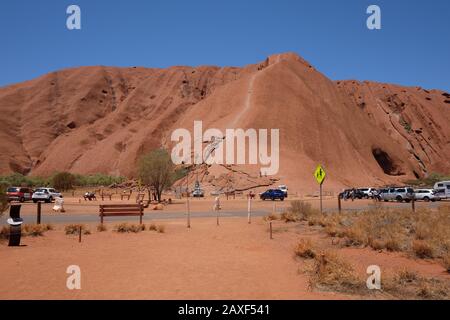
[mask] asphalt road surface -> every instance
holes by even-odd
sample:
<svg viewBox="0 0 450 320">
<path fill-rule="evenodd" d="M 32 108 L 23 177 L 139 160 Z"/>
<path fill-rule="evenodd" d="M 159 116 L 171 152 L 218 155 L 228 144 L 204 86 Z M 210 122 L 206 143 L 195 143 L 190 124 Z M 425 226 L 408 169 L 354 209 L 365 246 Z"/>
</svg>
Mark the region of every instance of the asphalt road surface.
<svg viewBox="0 0 450 320">
<path fill-rule="evenodd" d="M 41 219 L 41 223 L 88 223 L 99 222 L 100 220 L 98 213 L 84 214 L 59 214 L 43 213 Z M 143 217 L 143 221 L 160 220 L 187 219 L 187 212 L 153 211 L 151 212 L 146 212 Z M 229 211 L 223 210 L 219 212 L 221 218 L 238 217 L 247 217 L 248 215 L 246 210 Z M 120 216 L 118 217 L 105 217 L 105 222 L 124 221 L 134 222 L 138 221 L 138 216 Z M 191 218 L 205 218 L 209 217 L 213 218 L 217 215 L 212 212 L 201 212 L 191 211 Z M 342 201 L 342 207 L 344 211 L 358 211 L 370 209 L 370 205 L 364 204 L 350 209 L 346 207 L 346 202 Z M 273 210 L 269 209 L 255 209 L 252 213 L 252 217 L 262 217 L 268 215 Z M 387 207 L 392 209 L 397 208 L 407 209 L 411 208 L 411 204 L 405 203 L 389 203 Z M 24 220 L 24 223 L 36 223 L 36 216 L 27 214 L 22 216 Z M 439 202 L 431 203 L 426 203 L 426 207 L 431 208 L 436 208 L 439 206 Z M 8 217 L 6 212 L 1 219 L 0 217 L 0 224 L 5 224 Z M 337 208 L 325 208 L 324 212 L 335 212 Z M 285 208 L 277 208 L 278 213 L 282 212 Z M 420 207 L 424 207 L 425 203 L 420 203 Z"/>
</svg>

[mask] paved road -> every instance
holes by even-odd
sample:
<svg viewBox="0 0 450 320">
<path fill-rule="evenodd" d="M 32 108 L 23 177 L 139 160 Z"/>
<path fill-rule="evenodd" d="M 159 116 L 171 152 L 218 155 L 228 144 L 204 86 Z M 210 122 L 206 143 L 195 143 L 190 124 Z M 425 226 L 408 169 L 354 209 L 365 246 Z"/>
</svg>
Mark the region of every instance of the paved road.
<svg viewBox="0 0 450 320">
<path fill-rule="evenodd" d="M 63 214 L 53 215 L 44 213 L 41 218 L 42 223 L 80 223 L 99 222 L 99 218 L 98 214 Z M 143 221 L 160 220 L 186 219 L 186 212 L 155 211 L 145 213 Z M 246 210 L 242 210 L 238 211 L 221 211 L 220 216 L 224 218 L 233 217 L 247 217 L 248 214 Z M 393 209 L 407 209 L 411 208 L 411 204 L 403 203 L 391 203 L 387 204 L 382 203 L 383 206 Z M 104 221 L 127 221 L 134 222 L 138 221 L 138 217 L 106 217 Z M 346 202 L 342 202 L 343 211 L 360 211 L 369 209 L 372 205 L 363 204 L 360 206 L 352 208 L 346 208 Z M 211 212 L 195 212 L 191 212 L 191 219 L 200 218 L 215 217 L 215 214 Z M 252 217 L 261 217 L 271 213 L 271 209 L 259 209 L 252 212 Z M 23 215 L 24 223 L 36 223 L 36 215 Z M 437 208 L 439 204 L 438 202 L 432 203 L 425 203 L 418 203 L 417 207 Z M 5 214 L 0 220 L 0 224 L 4 224 L 9 214 Z M 325 208 L 324 212 L 335 212 L 337 208 Z M 277 208 L 278 213 L 282 212 L 285 208 Z"/>
<path fill-rule="evenodd" d="M 44 214 L 41 218 L 41 223 L 78 223 L 99 222 L 100 220 L 98 214 L 83 214 L 85 215 L 78 214 L 58 215 Z M 143 217 L 143 221 L 159 220 L 163 220 L 186 219 L 187 214 L 182 212 L 152 212 L 150 213 L 145 213 Z M 132 216 L 126 216 L 122 217 L 105 217 L 105 222 L 114 221 L 123 221 L 136 222 L 140 218 Z M 247 217 L 247 211 L 237 211 L 233 212 L 221 211 L 220 214 L 221 217 Z M 216 217 L 215 214 L 206 212 L 191 212 L 191 218 L 197 218 Z M 26 215 L 23 218 L 25 223 L 36 223 L 36 216 Z M 263 217 L 271 212 L 259 210 L 261 211 L 252 212 L 252 217 Z M 0 222 L 4 223 L 7 217 L 3 217 Z"/>
</svg>

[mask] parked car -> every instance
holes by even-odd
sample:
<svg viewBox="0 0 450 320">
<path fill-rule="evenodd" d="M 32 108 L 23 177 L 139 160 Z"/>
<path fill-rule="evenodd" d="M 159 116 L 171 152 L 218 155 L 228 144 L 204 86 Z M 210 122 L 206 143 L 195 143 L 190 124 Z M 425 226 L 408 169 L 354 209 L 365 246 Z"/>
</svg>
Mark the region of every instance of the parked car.
<svg viewBox="0 0 450 320">
<path fill-rule="evenodd" d="M 281 185 L 277 188 L 282 191 L 283 191 L 283 194 L 284 192 L 286 199 L 288 196 L 288 187 L 285 185 Z"/>
<path fill-rule="evenodd" d="M 363 198 L 367 199 L 372 198 L 373 198 L 374 194 L 374 192 L 378 189 L 374 188 L 370 188 L 371 187 L 367 188 L 362 188 L 356 189 L 361 193 L 362 193 Z"/>
<path fill-rule="evenodd" d="M 412 188 L 408 187 L 403 187 L 401 188 L 394 188 L 380 189 L 378 197 L 378 200 L 388 202 L 388 201 L 409 202 L 412 200 L 415 195 L 414 191 Z"/>
<path fill-rule="evenodd" d="M 53 188 L 40 188 L 36 189 L 32 196 L 33 203 L 37 203 L 39 201 L 43 201 L 47 203 L 51 203 L 52 202 L 58 197 L 62 197 L 62 194 L 58 191 Z"/>
<path fill-rule="evenodd" d="M 441 199 L 450 199 L 450 181 L 440 181 L 442 182 L 438 182 L 434 185 L 435 195 Z"/>
<path fill-rule="evenodd" d="M 339 194 L 339 196 L 340 198 L 345 200 L 350 199 L 363 199 L 365 194 L 358 189 L 345 189 L 344 191 Z"/>
<path fill-rule="evenodd" d="M 419 200 L 418 201 L 422 200 L 426 202 L 433 201 L 433 202 L 441 199 L 439 197 L 435 195 L 435 190 L 431 189 L 418 189 L 414 191 L 415 193 L 415 200 Z"/>
<path fill-rule="evenodd" d="M 33 189 L 26 187 L 9 187 L 7 190 L 6 194 L 7 194 L 8 201 L 16 201 L 23 202 L 32 200 Z"/>
<path fill-rule="evenodd" d="M 260 194 L 260 199 L 263 200 L 263 201 L 268 199 L 274 201 L 277 199 L 284 201 L 285 197 L 285 196 L 284 192 L 278 189 L 270 189 Z"/>
<path fill-rule="evenodd" d="M 204 197 L 204 192 L 203 190 L 198 188 L 199 189 L 195 189 L 192 194 L 193 197 Z"/>
</svg>

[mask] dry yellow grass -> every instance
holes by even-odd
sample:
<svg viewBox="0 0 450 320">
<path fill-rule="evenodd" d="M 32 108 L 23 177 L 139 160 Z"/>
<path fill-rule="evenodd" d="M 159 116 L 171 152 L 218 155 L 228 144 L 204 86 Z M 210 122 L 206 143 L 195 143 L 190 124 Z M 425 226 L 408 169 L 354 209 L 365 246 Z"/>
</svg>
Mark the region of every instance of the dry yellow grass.
<svg viewBox="0 0 450 320">
<path fill-rule="evenodd" d="M 310 225 L 319 225 L 325 228 L 325 232 L 332 237 L 338 237 L 345 238 L 344 243 L 349 246 L 369 246 L 376 250 L 400 251 L 409 252 L 420 258 L 442 258 L 450 252 L 450 207 L 444 206 L 435 211 L 420 209 L 414 214 L 409 210 L 392 210 L 377 208 L 362 212 L 344 212 L 340 214 L 322 214 L 312 211 L 305 215 L 295 213 L 296 221 L 306 219 Z M 289 216 L 286 222 L 295 220 Z"/>
<path fill-rule="evenodd" d="M 48 231 L 53 230 L 53 226 L 49 224 L 44 224 L 40 225 L 34 224 L 29 224 L 25 225 L 22 225 L 22 236 L 29 236 L 36 237 L 43 236 L 46 231 Z"/>
<path fill-rule="evenodd" d="M 165 233 L 165 226 L 163 225 L 159 225 L 157 228 L 157 232 L 160 233 Z"/>
<path fill-rule="evenodd" d="M 280 216 L 279 215 L 274 213 L 270 213 L 269 215 L 263 217 L 263 221 L 269 222 L 270 221 L 275 221 L 280 219 Z"/>
<path fill-rule="evenodd" d="M 353 268 L 350 264 L 339 257 L 335 252 L 326 251 L 319 254 L 315 257 L 310 280 L 311 287 L 313 287 L 324 290 L 330 290 L 340 292 L 353 293 L 360 292 L 366 288 L 364 279 L 360 279 L 355 273 Z"/>
<path fill-rule="evenodd" d="M 407 269 L 403 269 L 395 273 L 393 277 L 383 280 L 383 291 L 386 292 L 399 299 L 421 299 L 440 300 L 449 298 L 450 288 L 448 281 L 439 280 L 434 278 L 430 278 L 428 279 L 420 276 L 415 272 Z"/>
<path fill-rule="evenodd" d="M 103 232 L 107 231 L 107 229 L 106 225 L 102 224 L 98 224 L 97 227 L 97 231 L 99 232 Z"/>
<path fill-rule="evenodd" d="M 64 230 L 66 235 L 78 235 L 80 231 L 80 227 L 83 235 L 90 235 L 91 233 L 89 229 L 85 225 L 81 224 L 71 224 L 66 226 L 65 226 Z"/>
<path fill-rule="evenodd" d="M 316 253 L 310 240 L 308 239 L 300 239 L 299 243 L 296 246 L 294 250 L 295 256 L 306 259 L 313 259 L 316 257 Z"/>
<path fill-rule="evenodd" d="M 117 225 L 114 228 L 115 231 L 119 233 L 138 233 L 142 231 L 145 231 L 146 227 L 144 224 L 137 225 L 135 224 L 122 223 Z"/>
</svg>

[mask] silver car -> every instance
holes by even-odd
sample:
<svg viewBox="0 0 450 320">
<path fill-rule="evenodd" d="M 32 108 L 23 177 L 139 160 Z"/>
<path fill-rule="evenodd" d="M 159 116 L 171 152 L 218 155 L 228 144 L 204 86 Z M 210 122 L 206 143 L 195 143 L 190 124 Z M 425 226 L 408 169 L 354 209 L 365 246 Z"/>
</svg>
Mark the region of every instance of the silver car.
<svg viewBox="0 0 450 320">
<path fill-rule="evenodd" d="M 410 202 L 414 198 L 415 194 L 413 189 L 409 187 L 405 187 L 401 188 L 395 188 L 381 189 L 378 198 L 381 201 L 389 202 L 387 201 Z"/>
<path fill-rule="evenodd" d="M 427 202 L 431 201 L 433 202 L 441 199 L 439 197 L 435 195 L 435 191 L 432 189 L 418 189 L 416 190 L 415 191 L 415 200 L 421 200 Z"/>
<path fill-rule="evenodd" d="M 32 199 L 35 204 L 39 201 L 43 201 L 47 203 L 51 203 L 53 201 L 57 198 L 62 197 L 61 193 L 57 191 L 53 188 L 40 188 L 36 189 L 32 196 Z"/>
</svg>

